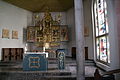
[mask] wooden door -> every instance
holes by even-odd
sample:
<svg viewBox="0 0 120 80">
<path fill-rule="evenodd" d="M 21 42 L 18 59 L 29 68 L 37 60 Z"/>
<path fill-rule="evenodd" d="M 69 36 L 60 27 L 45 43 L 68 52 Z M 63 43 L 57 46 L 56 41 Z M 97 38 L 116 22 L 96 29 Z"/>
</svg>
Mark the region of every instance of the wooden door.
<svg viewBox="0 0 120 80">
<path fill-rule="evenodd" d="M 10 50 L 11 54 L 11 61 L 16 61 L 16 48 L 11 48 L 11 52 Z"/>
<path fill-rule="evenodd" d="M 76 47 L 72 47 L 72 51 L 71 49 L 72 54 L 72 58 L 75 58 L 76 60 Z"/>
<path fill-rule="evenodd" d="M 88 47 L 85 47 L 85 60 L 89 59 L 88 58 Z"/>
<path fill-rule="evenodd" d="M 10 55 L 9 48 L 4 48 L 2 49 L 3 61 L 9 61 L 10 59 Z"/>
</svg>

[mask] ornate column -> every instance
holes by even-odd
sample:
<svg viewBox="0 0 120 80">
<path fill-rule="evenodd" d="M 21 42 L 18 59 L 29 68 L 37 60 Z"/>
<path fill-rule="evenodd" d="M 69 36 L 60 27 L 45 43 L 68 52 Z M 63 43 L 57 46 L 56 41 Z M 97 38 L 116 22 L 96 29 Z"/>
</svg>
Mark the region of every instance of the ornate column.
<svg viewBox="0 0 120 80">
<path fill-rule="evenodd" d="M 85 80 L 85 69 L 84 62 L 85 60 L 84 55 L 85 57 L 84 50 L 84 26 L 83 11 L 83 5 L 82 1 L 84 0 L 74 0 L 75 14 L 75 25 L 76 39 L 76 51 L 77 65 L 77 80 Z"/>
</svg>

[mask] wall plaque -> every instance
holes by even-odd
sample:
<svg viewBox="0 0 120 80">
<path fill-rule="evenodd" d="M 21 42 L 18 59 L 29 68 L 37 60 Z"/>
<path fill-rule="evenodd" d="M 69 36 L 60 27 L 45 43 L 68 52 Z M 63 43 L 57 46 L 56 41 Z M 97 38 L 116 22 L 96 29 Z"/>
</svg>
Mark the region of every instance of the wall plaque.
<svg viewBox="0 0 120 80">
<path fill-rule="evenodd" d="M 9 30 L 7 29 L 3 29 L 2 32 L 2 38 L 9 38 Z"/>
<path fill-rule="evenodd" d="M 18 31 L 14 31 L 13 29 L 12 34 L 12 39 L 18 39 Z"/>
<path fill-rule="evenodd" d="M 68 41 L 68 27 L 66 26 L 61 26 L 60 29 L 60 37 L 61 41 Z"/>
</svg>

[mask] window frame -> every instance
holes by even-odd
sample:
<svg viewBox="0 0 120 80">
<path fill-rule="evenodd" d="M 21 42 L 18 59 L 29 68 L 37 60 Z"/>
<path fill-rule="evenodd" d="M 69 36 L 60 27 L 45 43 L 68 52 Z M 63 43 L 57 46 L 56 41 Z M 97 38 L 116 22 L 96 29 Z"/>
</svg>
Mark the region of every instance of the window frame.
<svg viewBox="0 0 120 80">
<path fill-rule="evenodd" d="M 107 4 L 106 0 L 103 0 L 103 12 L 102 11 L 101 16 L 103 13 L 104 16 L 104 22 L 101 24 L 104 25 L 106 30 L 104 31 L 106 32 L 100 35 L 99 31 L 101 23 L 100 25 L 99 22 L 100 21 L 99 18 L 98 5 L 97 1 L 98 3 L 98 0 L 94 0 L 93 5 L 93 10 L 92 8 L 93 12 L 94 22 L 93 20 L 94 24 L 94 28 L 93 26 L 94 29 L 93 32 L 94 30 L 93 34 L 94 32 L 95 47 L 94 46 L 95 50 L 96 61 L 100 62 L 104 64 L 109 65 L 110 63 L 110 50 L 109 52 L 107 51 L 111 49 L 109 48 L 111 47 L 107 46 L 111 44 L 107 42 L 109 42 L 108 38 L 109 36 L 109 30 L 108 29 L 109 27 L 107 23 L 108 23 L 108 20 L 107 15 L 108 15 L 106 11 L 107 11 Z M 100 45 L 100 39 L 101 37 L 105 37 L 106 39 L 106 54 L 107 58 L 106 61 L 105 61 L 100 58 L 101 53 L 100 50 L 101 50 Z M 97 51 L 97 40 L 98 38 L 99 46 L 99 51 Z M 96 34 L 97 30 L 96 29 L 98 29 L 98 34 L 97 32 Z M 95 28 L 97 27 L 98 25 L 98 28 Z M 106 7 L 105 5 L 106 3 Z"/>
</svg>

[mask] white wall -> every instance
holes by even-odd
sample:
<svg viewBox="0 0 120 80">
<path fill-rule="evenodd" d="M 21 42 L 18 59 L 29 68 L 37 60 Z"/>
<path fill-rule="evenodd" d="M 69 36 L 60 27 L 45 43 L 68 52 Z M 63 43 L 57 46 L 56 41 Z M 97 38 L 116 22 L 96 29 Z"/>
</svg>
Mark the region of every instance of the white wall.
<svg viewBox="0 0 120 80">
<path fill-rule="evenodd" d="M 84 13 L 84 26 L 88 28 L 89 34 L 86 38 L 85 36 L 85 47 L 88 47 L 88 59 L 94 59 L 93 46 L 93 41 L 92 34 L 93 36 L 92 31 L 92 21 L 91 6 L 91 1 L 89 0 L 85 0 L 83 1 Z M 71 56 L 71 49 L 72 47 L 76 47 L 76 42 L 75 38 L 76 40 L 75 35 L 76 37 L 75 32 L 75 19 L 74 8 L 69 9 L 66 13 L 67 19 L 67 24 L 69 28 L 69 38 L 68 47 L 69 53 L 68 51 L 68 56 Z"/>
<path fill-rule="evenodd" d="M 88 47 L 88 59 L 94 59 L 93 45 L 93 39 L 92 34 L 93 36 L 92 29 L 92 20 L 91 7 L 91 0 L 84 0 L 83 3 L 84 17 L 84 27 L 88 28 L 88 36 L 85 36 L 85 47 Z"/>
<path fill-rule="evenodd" d="M 66 13 L 68 14 L 66 14 L 67 16 L 67 23 L 69 31 L 68 37 L 69 36 L 68 49 L 68 56 L 72 56 L 71 49 L 72 47 L 76 47 L 76 43 L 75 32 L 75 21 L 74 8 L 69 9 Z"/>
<path fill-rule="evenodd" d="M 119 61 L 119 66 L 120 66 L 120 33 L 119 33 L 119 30 L 120 30 L 120 24 L 119 23 L 120 23 L 120 0 L 115 0 L 114 6 L 115 5 L 115 12 L 117 13 L 115 14 L 116 15 L 115 18 L 116 18 L 117 32 L 118 33 L 117 36 L 118 36 L 118 49 L 119 49 L 119 52 L 118 51 L 119 59 L 118 60 Z M 120 73 L 115 74 L 115 80 L 120 80 Z M 120 68 L 120 67 L 119 67 Z"/>
<path fill-rule="evenodd" d="M 1 55 L 1 49 L 4 48 L 24 48 L 23 39 L 23 28 L 27 27 L 27 25 L 31 25 L 32 21 L 31 23 L 32 19 L 32 13 L 28 11 L 17 7 L 2 1 L 0 1 L 0 57 Z M 2 29 L 9 29 L 9 33 L 10 37 L 9 39 L 3 38 L 2 37 Z M 12 39 L 12 30 L 14 30 L 18 31 L 18 39 Z M 0 59 L 1 61 L 1 56 Z"/>
<path fill-rule="evenodd" d="M 117 22 L 116 17 L 117 17 L 115 13 L 115 9 L 114 2 L 113 0 L 109 0 L 108 2 L 107 0 L 108 12 L 108 19 L 109 33 L 110 47 L 110 61 L 111 59 L 110 69 L 116 69 L 120 68 L 119 59 L 119 53 L 118 50 L 119 52 L 118 47 L 118 40 L 117 29 L 116 20 Z"/>
<path fill-rule="evenodd" d="M 86 38 L 85 36 L 85 47 L 88 47 L 88 59 L 94 59 L 93 46 L 93 41 L 92 34 L 93 36 L 92 31 L 92 21 L 91 6 L 91 1 L 89 0 L 84 0 L 83 5 L 84 3 L 83 7 L 84 5 L 84 26 L 88 28 L 89 34 Z M 75 38 L 76 40 L 75 35 L 76 37 L 75 32 L 75 19 L 74 8 L 69 9 L 66 13 L 67 19 L 67 24 L 69 28 L 69 38 L 68 47 L 69 53 L 68 51 L 68 56 L 71 56 L 72 52 L 71 54 L 71 49 L 72 47 L 76 47 L 76 42 Z"/>
<path fill-rule="evenodd" d="M 119 47 L 118 45 L 119 53 L 118 51 L 119 55 L 119 65 L 120 63 L 120 32 L 119 34 L 120 27 L 120 23 L 119 25 L 120 21 L 120 0 L 115 0 L 114 2 L 115 10 L 115 14 L 116 12 L 115 16 L 116 20 L 117 31 L 118 43 Z"/>
</svg>

